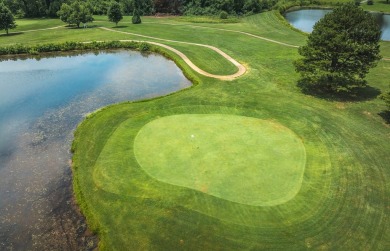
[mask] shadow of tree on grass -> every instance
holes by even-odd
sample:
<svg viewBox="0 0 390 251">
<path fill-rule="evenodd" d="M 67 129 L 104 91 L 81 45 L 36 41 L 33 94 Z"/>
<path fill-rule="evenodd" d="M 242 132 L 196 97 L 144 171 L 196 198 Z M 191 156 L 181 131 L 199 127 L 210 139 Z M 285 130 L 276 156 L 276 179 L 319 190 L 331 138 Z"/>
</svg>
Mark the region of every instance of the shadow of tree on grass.
<svg viewBox="0 0 390 251">
<path fill-rule="evenodd" d="M 5 34 L 0 34 L 0 37 L 6 37 L 15 36 L 23 34 L 23 32 L 10 32 L 9 34 L 3 33 Z"/>
<path fill-rule="evenodd" d="M 390 124 L 390 111 L 383 111 L 377 114 L 385 120 L 386 124 Z"/>
<path fill-rule="evenodd" d="M 129 27 L 125 25 L 124 25 L 121 25 L 112 27 L 114 29 L 120 29 Z"/>
<path fill-rule="evenodd" d="M 315 88 L 307 89 L 302 89 L 302 93 L 309 95 L 319 98 L 331 101 L 348 102 L 355 102 L 371 100 L 377 98 L 381 93 L 381 91 L 377 88 L 376 88 L 369 86 L 365 86 L 367 87 L 356 88 L 352 91 L 348 92 L 345 91 L 333 92 L 327 90 L 321 89 L 313 89 Z"/>
<path fill-rule="evenodd" d="M 100 25 L 96 24 L 88 24 L 87 27 L 83 27 L 83 24 L 81 24 L 80 27 L 78 27 L 75 25 L 68 25 L 64 26 L 65 28 L 77 30 L 90 29 L 101 27 Z"/>
</svg>

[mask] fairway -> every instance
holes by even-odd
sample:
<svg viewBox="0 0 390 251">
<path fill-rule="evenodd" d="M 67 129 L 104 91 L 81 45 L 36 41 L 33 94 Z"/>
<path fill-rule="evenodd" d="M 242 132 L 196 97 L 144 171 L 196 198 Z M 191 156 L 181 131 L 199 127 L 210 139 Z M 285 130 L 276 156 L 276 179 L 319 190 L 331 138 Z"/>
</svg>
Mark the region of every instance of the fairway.
<svg viewBox="0 0 390 251">
<path fill-rule="evenodd" d="M 223 199 L 254 206 L 275 205 L 283 203 L 293 198 L 298 192 L 301 186 L 305 164 L 305 149 L 299 138 L 289 129 L 275 122 L 240 116 L 215 114 L 211 115 L 191 114 L 193 115 L 175 115 L 154 120 L 143 127 L 135 139 L 135 155 L 142 168 L 152 177 L 160 181 L 197 190 Z"/>
</svg>

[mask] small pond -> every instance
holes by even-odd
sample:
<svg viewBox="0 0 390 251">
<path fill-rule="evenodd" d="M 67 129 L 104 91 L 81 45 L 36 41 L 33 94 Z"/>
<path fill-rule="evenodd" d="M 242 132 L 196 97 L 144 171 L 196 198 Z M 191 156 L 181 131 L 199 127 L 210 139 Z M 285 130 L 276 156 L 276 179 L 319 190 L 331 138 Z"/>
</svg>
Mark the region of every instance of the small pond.
<svg viewBox="0 0 390 251">
<path fill-rule="evenodd" d="M 290 24 L 296 28 L 308 33 L 312 32 L 314 24 L 322 18 L 327 13 L 331 12 L 331 10 L 319 9 L 304 9 L 300 10 L 289 12 L 285 14 L 285 17 Z M 373 14 L 381 28 L 382 32 L 382 40 L 390 41 L 390 14 L 374 13 Z"/>
<path fill-rule="evenodd" d="M 137 52 L 123 51 L 111 51 L 80 54 L 54 55 L 39 59 L 14 59 L 0 62 L 0 250 L 79 250 L 96 245 L 96 237 L 83 235 L 86 228 L 85 222 L 72 204 L 70 160 L 71 156 L 69 151 L 75 127 L 87 114 L 99 108 L 110 104 L 128 100 L 136 100 L 165 95 L 189 87 L 191 84 L 175 64 L 161 56 L 152 54 L 144 55 Z"/>
</svg>

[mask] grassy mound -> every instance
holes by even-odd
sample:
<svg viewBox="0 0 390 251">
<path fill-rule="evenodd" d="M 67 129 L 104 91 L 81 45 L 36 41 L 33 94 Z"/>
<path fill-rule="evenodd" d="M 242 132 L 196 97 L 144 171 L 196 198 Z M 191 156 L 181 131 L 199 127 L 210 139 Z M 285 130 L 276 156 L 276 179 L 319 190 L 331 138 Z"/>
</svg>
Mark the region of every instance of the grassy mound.
<svg viewBox="0 0 390 251">
<path fill-rule="evenodd" d="M 217 197 L 244 204 L 257 206 L 264 205 L 274 205 L 284 203 L 294 197 L 300 189 L 306 160 L 304 146 L 298 137 L 291 131 L 285 127 L 274 122 L 239 116 L 213 114 L 209 115 L 179 115 L 166 117 L 155 120 L 144 126 L 138 134 L 135 140 L 134 146 L 136 158 L 142 168 L 151 176 L 161 181 L 175 185 L 191 188 Z M 119 137 L 117 132 L 111 137 Z"/>
</svg>

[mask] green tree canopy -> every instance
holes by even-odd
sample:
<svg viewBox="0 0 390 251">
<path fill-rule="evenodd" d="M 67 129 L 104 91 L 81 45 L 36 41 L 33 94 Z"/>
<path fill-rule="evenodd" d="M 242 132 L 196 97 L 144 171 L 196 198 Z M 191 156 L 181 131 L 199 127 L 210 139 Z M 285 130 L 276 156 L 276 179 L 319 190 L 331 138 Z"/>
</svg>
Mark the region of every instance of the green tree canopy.
<svg viewBox="0 0 390 251">
<path fill-rule="evenodd" d="M 307 45 L 303 46 L 299 48 L 299 54 L 304 57 L 294 62 L 296 71 L 302 74 L 298 84 L 304 91 L 324 92 L 326 93 L 343 91 L 350 92 L 357 87 L 363 87 L 367 84 L 364 79 L 370 68 L 374 67 L 380 58 L 379 51 L 379 43 L 381 32 L 379 27 L 372 16 L 353 4 L 345 4 L 333 10 L 333 12 L 326 14 L 324 18 L 317 22 L 312 33 L 308 37 Z"/>
<path fill-rule="evenodd" d="M 64 3 L 63 3 L 60 9 L 57 13 L 61 20 L 62 21 L 66 23 L 71 24 L 70 19 L 71 13 L 72 15 L 72 10 L 70 6 L 68 4 Z"/>
<path fill-rule="evenodd" d="M 15 21 L 11 11 L 1 2 L 0 3 L 0 30 L 5 30 L 7 35 L 8 35 L 9 31 L 9 29 L 12 29 L 16 27 Z"/>
<path fill-rule="evenodd" d="M 134 9 L 133 13 L 132 22 L 134 24 L 139 24 L 141 23 L 140 12 L 141 4 L 140 0 L 134 0 L 133 3 Z"/>
<path fill-rule="evenodd" d="M 195 15 L 218 15 L 221 11 L 225 11 L 231 14 L 248 14 L 260 12 L 263 9 L 270 9 L 280 1 L 276 0 L 140 0 L 139 15 L 148 15 L 156 13 L 184 14 Z M 91 7 L 91 11 L 93 14 L 104 15 L 106 14 L 112 1 L 116 1 L 121 5 L 123 13 L 129 14 L 134 12 L 133 2 L 137 0 L 0 0 L 10 9 L 13 14 L 22 17 L 32 17 L 55 16 L 64 2 L 70 6 L 75 1 L 80 1 L 84 3 L 88 3 Z"/>
<path fill-rule="evenodd" d="M 122 9 L 121 8 L 120 4 L 114 1 L 113 1 L 110 6 L 107 13 L 109 21 L 113 22 L 117 25 L 119 21 L 123 19 Z"/>
<path fill-rule="evenodd" d="M 85 23 L 92 22 L 93 20 L 91 6 L 87 3 L 77 0 L 71 3 L 71 5 L 65 4 L 67 3 L 62 4 L 61 8 L 57 13 L 57 14 L 63 22 L 65 22 L 69 24 L 74 24 L 78 26 L 76 27 L 80 27 L 80 23 Z"/>
</svg>

